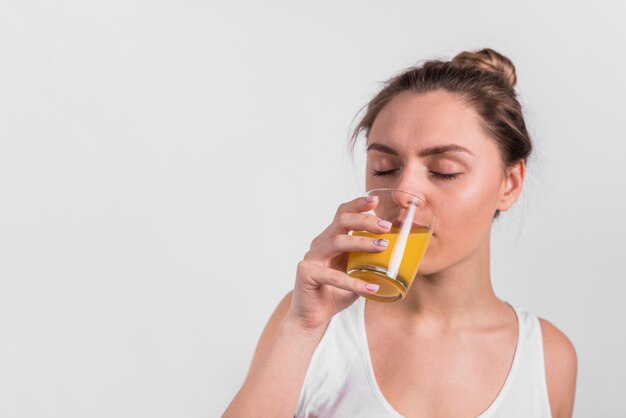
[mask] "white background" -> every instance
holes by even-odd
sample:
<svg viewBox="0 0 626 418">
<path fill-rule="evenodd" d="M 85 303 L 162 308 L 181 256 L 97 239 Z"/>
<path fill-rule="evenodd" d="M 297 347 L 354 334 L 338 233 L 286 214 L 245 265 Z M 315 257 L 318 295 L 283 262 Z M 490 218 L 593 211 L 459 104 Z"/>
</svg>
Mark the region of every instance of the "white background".
<svg viewBox="0 0 626 418">
<path fill-rule="evenodd" d="M 575 417 L 625 417 L 626 353 L 624 286 L 626 145 L 624 129 L 626 49 L 623 2 L 443 2 L 318 1 L 314 2 L 98 1 L 0 1 L 0 417 L 216 417 L 222 413 L 242 383 L 260 332 L 279 299 L 293 286 L 295 268 L 316 235 L 330 222 L 338 205 L 363 193 L 362 145 L 353 166 L 345 146 L 356 113 L 393 73 L 426 58 L 450 58 L 460 51 L 491 47 L 510 57 L 517 68 L 519 92 L 535 147 L 521 201 L 494 224 L 492 270 L 496 294 L 553 322 L 571 338 L 579 355 L 579 374 Z"/>
</svg>

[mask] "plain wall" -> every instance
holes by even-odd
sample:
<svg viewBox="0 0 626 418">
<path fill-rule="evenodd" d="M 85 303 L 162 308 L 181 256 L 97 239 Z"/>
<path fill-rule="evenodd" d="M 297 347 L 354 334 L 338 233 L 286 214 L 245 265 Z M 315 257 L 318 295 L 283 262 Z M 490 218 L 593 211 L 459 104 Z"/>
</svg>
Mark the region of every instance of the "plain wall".
<svg viewBox="0 0 626 418">
<path fill-rule="evenodd" d="M 578 352 L 579 370 L 575 417 L 626 417 L 625 316 L 623 267 L 626 230 L 624 110 L 626 106 L 624 5 L 622 1 L 568 2 L 415 2 L 341 1 L 337 2 L 73 1 L 0 1 L 0 417 L 216 417 L 222 413 L 242 383 L 260 332 L 277 303 L 293 287 L 295 268 L 314 238 L 329 224 L 339 204 L 364 193 L 363 150 L 358 146 L 353 166 L 345 146 L 357 112 L 391 75 L 426 58 L 451 58 L 460 51 L 491 47 L 511 58 L 517 69 L 519 95 L 536 149 L 530 161 L 522 198 L 494 224 L 492 274 L 497 295 L 553 322 L 570 337 Z"/>
</svg>

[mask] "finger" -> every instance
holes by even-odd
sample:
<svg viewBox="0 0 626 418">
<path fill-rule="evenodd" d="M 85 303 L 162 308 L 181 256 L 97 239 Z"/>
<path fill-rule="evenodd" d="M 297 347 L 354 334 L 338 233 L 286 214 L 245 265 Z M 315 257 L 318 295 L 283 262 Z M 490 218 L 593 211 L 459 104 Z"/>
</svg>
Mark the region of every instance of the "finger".
<svg viewBox="0 0 626 418">
<path fill-rule="evenodd" d="M 304 278 L 317 288 L 320 285 L 326 285 L 331 286 L 359 294 L 362 293 L 374 293 L 378 290 L 379 286 L 351 276 L 345 273 L 318 265 L 314 263 L 309 263 L 305 261 L 301 261 L 298 267 L 299 273 L 303 274 Z"/>
<path fill-rule="evenodd" d="M 315 250 L 315 258 L 323 260 L 326 260 L 336 256 L 342 253 L 351 252 L 367 252 L 376 253 L 384 251 L 388 245 L 388 240 L 385 239 L 343 234 L 339 234 L 332 237 L 324 243 L 321 243 Z"/>
<path fill-rule="evenodd" d="M 372 209 L 377 205 L 379 200 L 378 196 L 362 196 L 347 202 L 340 204 L 336 212 L 336 217 L 343 213 L 357 213 L 366 212 Z"/>
<path fill-rule="evenodd" d="M 387 233 L 391 229 L 392 223 L 369 213 L 355 213 L 345 212 L 336 216 L 329 231 L 330 234 L 345 234 L 351 231 L 366 231 L 377 234 Z"/>
</svg>

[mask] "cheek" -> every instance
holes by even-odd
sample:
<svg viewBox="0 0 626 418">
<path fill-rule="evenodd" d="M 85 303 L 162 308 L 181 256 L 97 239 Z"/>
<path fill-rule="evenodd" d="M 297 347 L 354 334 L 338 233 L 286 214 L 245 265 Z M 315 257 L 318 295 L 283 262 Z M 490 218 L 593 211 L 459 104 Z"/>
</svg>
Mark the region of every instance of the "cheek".
<svg viewBox="0 0 626 418">
<path fill-rule="evenodd" d="M 471 231 L 484 227 L 486 215 L 492 206 L 483 192 L 477 188 L 471 188 L 441 196 L 436 203 L 436 209 L 437 223 L 435 227 L 435 233 L 443 237 Z"/>
<path fill-rule="evenodd" d="M 477 248 L 490 234 L 495 204 L 494 197 L 496 193 L 492 185 L 481 187 L 477 186 L 467 187 L 461 190 L 451 191 L 445 195 L 438 196 L 437 202 L 433 202 L 437 216 L 433 237 L 425 258 L 424 262 L 430 261 L 435 264 L 445 264 L 464 257 Z"/>
</svg>

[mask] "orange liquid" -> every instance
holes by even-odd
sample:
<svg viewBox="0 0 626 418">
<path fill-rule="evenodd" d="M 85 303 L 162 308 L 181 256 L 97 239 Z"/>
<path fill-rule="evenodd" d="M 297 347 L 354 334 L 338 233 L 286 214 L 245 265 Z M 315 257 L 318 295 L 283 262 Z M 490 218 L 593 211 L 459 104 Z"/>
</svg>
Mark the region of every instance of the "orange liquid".
<svg viewBox="0 0 626 418">
<path fill-rule="evenodd" d="M 392 301 L 404 298 L 407 290 L 416 276 L 433 232 L 425 228 L 416 228 L 410 231 L 406 244 L 405 250 L 398 269 L 398 273 L 395 279 L 386 275 L 393 249 L 397 241 L 399 228 L 393 227 L 388 233 L 378 234 L 362 231 L 353 231 L 352 236 L 364 236 L 376 239 L 381 238 L 389 241 L 387 248 L 383 251 L 374 253 L 366 252 L 352 252 L 348 253 L 347 270 L 349 275 L 381 286 L 376 294 L 364 294 L 364 296 L 374 300 L 385 301 Z"/>
</svg>

